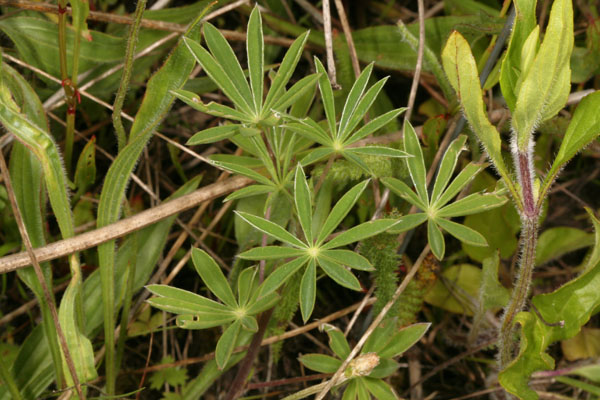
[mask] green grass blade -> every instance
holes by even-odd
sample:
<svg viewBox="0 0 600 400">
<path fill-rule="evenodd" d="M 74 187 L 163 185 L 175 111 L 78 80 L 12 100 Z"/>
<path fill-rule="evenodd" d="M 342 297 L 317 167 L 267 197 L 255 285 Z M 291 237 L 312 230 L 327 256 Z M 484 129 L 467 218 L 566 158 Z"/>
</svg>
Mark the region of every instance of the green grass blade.
<svg viewBox="0 0 600 400">
<path fill-rule="evenodd" d="M 246 42 L 248 61 L 248 67 L 251 87 L 255 109 L 259 115 L 262 110 L 263 91 L 264 81 L 264 57 L 262 19 L 258 7 L 255 6 L 250 16 L 247 29 L 247 37 Z"/>
</svg>

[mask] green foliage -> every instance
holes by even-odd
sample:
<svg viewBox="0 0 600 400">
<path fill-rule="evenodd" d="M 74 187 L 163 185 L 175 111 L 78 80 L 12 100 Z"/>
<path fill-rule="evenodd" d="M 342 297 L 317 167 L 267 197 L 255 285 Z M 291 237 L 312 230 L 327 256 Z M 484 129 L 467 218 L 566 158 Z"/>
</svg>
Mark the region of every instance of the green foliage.
<svg viewBox="0 0 600 400">
<path fill-rule="evenodd" d="M 170 368 L 165 368 L 153 373 L 149 378 L 150 387 L 153 389 L 159 389 L 166 384 L 173 386 L 180 386 L 185 384 L 187 380 L 187 373 L 186 369 L 182 368 L 172 367 L 168 367 Z M 168 356 L 161 360 L 160 364 L 169 364 L 175 361 L 172 357 Z"/>
</svg>

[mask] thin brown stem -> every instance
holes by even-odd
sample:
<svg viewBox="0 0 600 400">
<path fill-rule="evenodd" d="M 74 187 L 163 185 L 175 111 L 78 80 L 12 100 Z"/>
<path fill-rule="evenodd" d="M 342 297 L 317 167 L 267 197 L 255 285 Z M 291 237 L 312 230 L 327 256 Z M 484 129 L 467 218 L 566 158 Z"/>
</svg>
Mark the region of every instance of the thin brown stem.
<svg viewBox="0 0 600 400">
<path fill-rule="evenodd" d="M 53 295 L 49 289 L 44 276 L 42 269 L 36 256 L 27 231 L 25 227 L 19 207 L 16 200 L 10 177 L 10 174 L 2 151 L 0 151 L 0 168 L 16 222 L 22 239 L 26 249 L 26 254 L 34 268 L 34 270 L 42 288 L 47 303 L 49 307 L 66 363 L 73 380 L 78 395 L 80 399 L 85 399 L 77 374 L 74 363 L 69 350 L 64 333 L 60 324 L 57 310 Z"/>
<path fill-rule="evenodd" d="M 330 0 L 323 0 L 322 4 L 323 14 L 324 32 L 326 49 L 327 65 L 328 74 L 331 84 L 334 89 L 339 89 L 339 86 L 337 82 L 335 61 L 333 53 L 333 44 L 331 22 Z"/>
<path fill-rule="evenodd" d="M 360 74 L 360 67 L 356 50 L 352 36 L 352 32 L 347 18 L 343 4 L 341 0 L 334 0 L 347 43 L 350 56 L 354 73 L 356 79 Z"/>
</svg>

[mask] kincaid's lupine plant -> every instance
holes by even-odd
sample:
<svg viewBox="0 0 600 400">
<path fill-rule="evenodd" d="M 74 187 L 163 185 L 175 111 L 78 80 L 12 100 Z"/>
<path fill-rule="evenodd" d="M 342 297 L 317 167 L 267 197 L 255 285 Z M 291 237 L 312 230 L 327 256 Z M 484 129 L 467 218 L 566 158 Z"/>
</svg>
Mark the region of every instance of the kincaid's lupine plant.
<svg viewBox="0 0 600 400">
<path fill-rule="evenodd" d="M 571 0 L 556 0 L 553 4 L 544 38 L 540 43 L 540 34 L 535 17 L 535 0 L 517 0 L 515 4 L 517 16 L 507 52 L 503 62 L 500 77 L 501 89 L 512 115 L 510 148 L 514 167 L 514 173 L 505 164 L 501 149 L 502 145 L 499 133 L 487 118 L 478 76 L 477 65 L 466 40 L 457 31 L 451 34 L 442 53 L 442 62 L 449 81 L 457 93 L 465 116 L 511 196 L 514 203 L 520 214 L 522 223 L 520 268 L 511 299 L 505 309 L 499 333 L 499 365 L 502 371 L 515 364 L 515 342 L 514 338 L 516 322 L 523 323 L 519 316 L 527 301 L 535 262 L 537 233 L 543 204 L 550 188 L 563 166 L 574 156 L 600 134 L 600 120 L 597 115 L 600 104 L 600 93 L 589 94 L 577 107 L 551 168 L 544 177 L 539 177 L 533 166 L 534 133 L 541 123 L 553 117 L 565 106 L 570 90 L 570 58 L 573 45 L 573 16 Z M 508 379 L 504 379 L 500 380 L 507 389 L 521 397 L 531 396 L 531 390 L 526 387 L 526 383 L 517 388 Z M 546 309 L 540 311 L 546 321 L 554 322 L 557 315 Z M 533 339 L 524 335 L 522 339 L 522 346 Z M 548 367 L 547 354 L 545 360 Z"/>
</svg>

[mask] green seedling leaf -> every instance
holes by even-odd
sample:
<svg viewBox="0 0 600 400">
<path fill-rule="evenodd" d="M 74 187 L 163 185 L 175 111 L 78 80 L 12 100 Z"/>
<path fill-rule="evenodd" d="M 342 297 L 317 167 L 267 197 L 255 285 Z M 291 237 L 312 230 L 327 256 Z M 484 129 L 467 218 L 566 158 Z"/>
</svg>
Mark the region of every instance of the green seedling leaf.
<svg viewBox="0 0 600 400">
<path fill-rule="evenodd" d="M 303 321 L 306 322 L 310 317 L 314 308 L 316 293 L 316 267 L 314 259 L 310 260 L 301 280 L 300 291 L 300 305 Z"/>
<path fill-rule="evenodd" d="M 532 31 L 536 26 L 536 0 L 515 0 L 514 4 L 516 15 L 506 55 L 502 61 L 502 65 L 500 73 L 500 85 L 503 96 L 511 112 L 515 109 L 519 87 L 518 82 L 522 72 L 521 67 L 522 63 L 521 59 L 523 46 Z"/>
<path fill-rule="evenodd" d="M 359 105 L 359 102 L 365 90 L 373 68 L 373 63 L 371 63 L 363 70 L 353 85 L 346 99 L 340 120 L 337 138 L 341 140 L 348 136 L 347 128 L 349 128 L 349 123 L 355 114 Z"/>
<path fill-rule="evenodd" d="M 369 377 L 365 377 L 361 379 L 361 380 L 374 398 L 380 400 L 397 400 L 396 396 L 388 384 L 381 380 Z"/>
<path fill-rule="evenodd" d="M 346 144 L 351 144 L 356 142 L 366 137 L 372 133 L 382 128 L 399 116 L 403 112 L 407 109 L 405 108 L 399 108 L 385 113 L 376 117 L 360 128 L 345 141 Z"/>
<path fill-rule="evenodd" d="M 254 180 L 259 183 L 269 186 L 273 186 L 273 182 L 270 179 L 263 175 L 251 169 L 239 164 L 227 162 L 211 161 L 212 164 L 217 167 L 233 172 L 237 174 L 242 175 Z"/>
<path fill-rule="evenodd" d="M 573 251 L 588 247 L 594 244 L 594 235 L 576 228 L 566 227 L 554 227 L 546 230 L 539 236 L 536 248 L 536 265 L 542 265 L 551 260 L 559 258 L 565 254 Z"/>
<path fill-rule="evenodd" d="M 487 242 L 483 236 L 478 232 L 464 225 L 460 224 L 447 220 L 443 218 L 436 218 L 434 221 L 442 228 L 456 238 L 462 242 L 475 246 L 487 246 Z"/>
<path fill-rule="evenodd" d="M 561 144 L 559 151 L 546 178 L 543 183 L 540 192 L 540 197 L 545 199 L 545 195 L 556 177 L 565 164 L 590 143 L 600 134 L 600 116 L 598 112 L 600 105 L 600 92 L 596 92 L 585 97 L 580 103 L 575 111 Z"/>
<path fill-rule="evenodd" d="M 370 221 L 353 227 L 343 232 L 322 246 L 323 249 L 330 249 L 347 245 L 378 234 L 387 230 L 400 222 L 398 220 L 390 219 L 380 219 L 378 220 Z"/>
<path fill-rule="evenodd" d="M 278 108 L 273 105 L 284 96 L 285 87 L 289 81 L 294 71 L 302 53 L 305 44 L 309 33 L 308 31 L 301 34 L 292 44 L 286 53 L 274 78 L 264 103 L 263 110 L 271 110 L 271 108 L 279 109 Z"/>
<path fill-rule="evenodd" d="M 299 257 L 307 254 L 306 250 L 287 247 L 275 246 L 264 246 L 250 249 L 238 255 L 241 259 L 256 260 L 265 260 L 285 258 L 292 257 Z"/>
<path fill-rule="evenodd" d="M 241 307 L 246 306 L 249 300 L 255 291 L 254 290 L 257 285 L 257 268 L 245 268 L 241 273 L 238 278 L 238 302 Z"/>
<path fill-rule="evenodd" d="M 424 211 L 428 209 L 427 205 L 427 201 L 424 202 L 411 188 L 402 181 L 398 179 L 391 177 L 385 177 L 381 179 L 381 182 L 393 192 L 408 202 L 415 206 Z"/>
<path fill-rule="evenodd" d="M 369 376 L 369 377 L 374 378 L 382 379 L 390 376 L 396 372 L 400 367 L 399 363 L 391 359 L 380 359 L 379 365 L 373 369 Z"/>
<path fill-rule="evenodd" d="M 431 325 L 431 323 L 417 323 L 401 329 L 399 332 L 394 335 L 384 349 L 377 354 L 382 358 L 392 358 L 401 355 L 419 341 L 427 331 Z"/>
<path fill-rule="evenodd" d="M 276 305 L 280 298 L 276 293 L 271 292 L 271 293 L 264 295 L 261 292 L 261 296 L 255 301 L 251 300 L 251 303 L 248 308 L 247 313 L 249 315 L 256 315 L 262 312 L 272 308 Z"/>
<path fill-rule="evenodd" d="M 465 144 L 467 138 L 465 135 L 461 135 L 449 145 L 440 164 L 439 171 L 437 176 L 435 182 L 431 197 L 433 204 L 436 204 L 449 182 L 455 169 L 458 158 Z"/>
<path fill-rule="evenodd" d="M 324 250 L 319 254 L 319 258 L 327 258 L 339 264 L 352 268 L 365 271 L 371 271 L 375 269 L 366 258 L 357 253 L 353 251 L 345 250 Z"/>
<path fill-rule="evenodd" d="M 428 218 L 427 214 L 423 213 L 417 213 L 415 214 L 411 214 L 403 216 L 399 218 L 398 223 L 388 230 L 389 233 L 394 234 L 399 234 L 414 228 L 419 225 L 426 221 Z"/>
<path fill-rule="evenodd" d="M 323 257 L 318 257 L 317 261 L 319 265 L 327 275 L 340 285 L 348 288 L 354 290 L 358 291 L 362 290 L 361 286 L 357 278 L 349 271 L 340 264 L 327 258 Z"/>
<path fill-rule="evenodd" d="M 427 205 L 424 210 L 428 208 L 429 202 L 426 180 L 426 171 L 421 146 L 417 135 L 411 124 L 406 120 L 404 124 L 404 150 L 414 157 L 406 159 L 411 179 L 415 187 L 422 204 Z"/>
<path fill-rule="evenodd" d="M 248 59 L 248 67 L 255 110 L 259 113 L 261 112 L 263 96 L 264 78 L 264 50 L 262 21 L 258 7 L 254 7 L 250 16 L 247 29 L 247 38 L 246 43 Z"/>
<path fill-rule="evenodd" d="M 377 146 L 369 146 L 365 147 L 360 147 L 352 148 L 345 150 L 345 153 L 350 153 L 366 155 L 373 156 L 388 157 L 397 158 L 410 157 L 410 155 L 403 151 L 395 149 L 389 147 Z"/>
<path fill-rule="evenodd" d="M 442 260 L 444 256 L 445 250 L 445 243 L 443 235 L 440 229 L 437 224 L 434 220 L 429 220 L 427 225 L 428 229 L 428 242 L 434 255 L 438 260 Z"/>
<path fill-rule="evenodd" d="M 253 119 L 243 111 L 240 111 L 219 103 L 211 102 L 207 104 L 202 103 L 200 97 L 194 93 L 181 89 L 175 89 L 171 91 L 172 95 L 181 100 L 191 107 L 199 111 L 215 116 L 240 121 L 246 123 L 252 123 Z"/>
<path fill-rule="evenodd" d="M 236 214 L 245 221 L 260 231 L 269 235 L 280 241 L 302 249 L 307 248 L 307 245 L 285 230 L 283 227 L 263 218 L 247 213 L 236 210 Z"/>
<path fill-rule="evenodd" d="M 230 286 L 221 269 L 215 261 L 205 251 L 195 248 L 192 251 L 192 259 L 195 269 L 211 292 L 227 305 L 232 308 L 236 308 L 238 304 L 234 296 Z"/>
<path fill-rule="evenodd" d="M 194 330 L 199 329 L 206 329 L 224 325 L 235 321 L 239 318 L 231 312 L 225 313 L 221 312 L 217 313 L 211 312 L 199 312 L 199 313 L 191 315 L 186 314 L 177 316 L 176 321 L 177 327 L 184 329 L 190 329 Z M 161 299 L 156 299 L 151 303 L 154 307 L 155 304 L 159 304 L 159 310 L 161 305 L 157 300 Z"/>
<path fill-rule="evenodd" d="M 294 190 L 294 200 L 300 223 L 306 239 L 307 243 L 311 244 L 313 243 L 312 220 L 312 207 L 311 192 L 302 168 L 300 164 L 298 164 L 295 171 Z"/>
<path fill-rule="evenodd" d="M 235 346 L 237 340 L 241 325 L 241 321 L 236 321 L 228 327 L 220 338 L 217 344 L 215 351 L 215 359 L 219 368 L 219 369 L 223 369 L 227 363 Z"/>
<path fill-rule="evenodd" d="M 251 316 L 244 316 L 239 319 L 241 323 L 243 328 L 251 332 L 257 332 L 258 330 L 258 324 L 256 318 Z"/>
<path fill-rule="evenodd" d="M 252 110 L 251 114 L 257 115 L 256 110 L 253 106 L 253 98 L 250 87 L 237 58 L 231 47 L 225 38 L 216 27 L 209 23 L 205 23 L 203 30 L 206 43 L 212 56 L 218 65 L 225 74 L 227 78 L 227 84 L 231 85 L 235 88 L 235 92 L 239 93 L 244 106 Z M 262 67 L 260 72 L 262 76 Z M 257 45 L 255 42 L 253 45 Z"/>
<path fill-rule="evenodd" d="M 308 262 L 309 258 L 306 256 L 297 258 L 279 267 L 268 276 L 260 286 L 260 295 L 264 296 L 273 292 L 276 290 L 282 285 L 297 271 Z"/>
<path fill-rule="evenodd" d="M 274 103 L 272 108 L 275 110 L 285 110 L 290 106 L 296 104 L 296 102 L 312 90 L 314 91 L 314 86 L 317 82 L 320 74 L 312 74 L 302 78 L 297 82 L 288 90 Z"/>
<path fill-rule="evenodd" d="M 343 131 L 341 131 L 341 139 L 346 142 L 351 133 L 358 125 L 371 108 L 381 90 L 389 78 L 387 77 L 380 80 L 370 87 L 360 100 L 353 114 L 345 126 Z M 355 83 L 358 83 L 358 79 Z M 365 69 L 363 73 L 367 70 Z"/>
<path fill-rule="evenodd" d="M 193 145 L 197 145 L 217 142 L 218 141 L 229 138 L 238 133 L 241 125 L 237 124 L 231 124 L 229 125 L 224 125 L 211 128 L 198 132 L 191 137 L 186 144 L 189 146 Z"/>
<path fill-rule="evenodd" d="M 336 327 L 332 325 L 328 324 L 323 324 L 320 328 L 321 330 L 325 330 L 329 338 L 329 346 L 337 356 L 341 359 L 345 359 L 349 355 L 351 350 L 349 345 L 343 333 Z"/>
<path fill-rule="evenodd" d="M 479 300 L 480 304 L 484 311 L 484 312 L 491 309 L 503 307 L 509 303 L 511 292 L 500 283 L 498 277 L 498 270 L 500 262 L 498 252 L 494 252 L 492 256 L 487 258 L 483 261 L 481 286 Z"/>
<path fill-rule="evenodd" d="M 316 242 L 317 245 L 321 245 L 330 234 L 334 231 L 349 212 L 365 189 L 369 182 L 368 180 L 356 185 L 342 196 L 342 198 L 337 202 L 324 223 L 317 237 Z"/>
<path fill-rule="evenodd" d="M 356 400 L 356 399 L 358 395 L 358 380 L 354 379 L 350 381 L 348 385 L 347 385 L 343 395 L 342 400 Z"/>
<path fill-rule="evenodd" d="M 570 89 L 570 58 L 573 45 L 573 13 L 571 0 L 555 0 L 550 13 L 548 26 L 543 41 L 535 58 L 527 71 L 521 72 L 526 75 L 520 77 L 522 84 L 517 89 L 517 102 L 513 113 L 512 124 L 517 136 L 517 146 L 520 152 L 527 152 L 531 144 L 533 134 L 537 126 L 542 122 L 554 116 L 565 105 Z M 525 61 L 522 57 L 521 64 Z"/>
<path fill-rule="evenodd" d="M 224 199 L 223 202 L 234 201 L 232 200 L 243 199 L 249 197 L 266 194 L 272 193 L 276 190 L 273 186 L 267 185 L 251 185 L 236 191 L 231 194 Z"/>
<path fill-rule="evenodd" d="M 444 207 L 435 214 L 441 217 L 454 217 L 480 213 L 501 206 L 507 202 L 507 198 L 505 196 L 501 196 L 494 193 L 473 193 Z"/>
<path fill-rule="evenodd" d="M 446 204 L 460 192 L 468 183 L 472 181 L 475 176 L 486 167 L 486 164 L 469 163 L 456 177 L 439 197 L 435 205 L 438 209 L 442 207 Z"/>
<path fill-rule="evenodd" d="M 155 295 L 159 296 L 164 299 L 170 299 L 179 302 L 183 305 L 184 303 L 189 310 L 194 310 L 194 306 L 198 310 L 220 312 L 225 312 L 230 309 L 226 306 L 202 296 L 196 294 L 189 291 L 166 285 L 149 285 L 145 288 Z M 177 313 L 194 313 L 194 311 L 183 311 Z"/>
<path fill-rule="evenodd" d="M 315 57 L 314 59 L 316 70 L 320 74 L 319 81 L 319 89 L 321 94 L 321 98 L 325 111 L 326 117 L 330 130 L 329 134 L 331 138 L 338 138 L 336 119 L 335 104 L 333 93 L 327 72 L 319 59 Z"/>
<path fill-rule="evenodd" d="M 442 62 L 449 81 L 456 92 L 467 119 L 476 135 L 483 145 L 489 157 L 514 197 L 520 202 L 520 198 L 501 154 L 501 142 L 499 133 L 487 118 L 480 85 L 477 66 L 472 54 L 468 43 L 461 34 L 455 31 L 450 36 L 442 53 Z"/>
<path fill-rule="evenodd" d="M 216 28 L 207 22 L 204 29 L 206 38 L 207 33 L 214 40 L 228 48 L 218 53 L 219 57 L 228 59 L 233 56 L 234 66 L 225 67 L 210 53 L 194 40 L 184 38 L 184 42 L 191 53 L 207 74 L 236 106 L 238 110 L 247 115 L 253 115 L 253 111 L 250 105 L 252 98 L 248 84 L 239 64 L 229 45 Z M 240 86 L 233 79 L 240 81 L 240 77 L 236 74 L 238 67 L 243 81 Z M 221 36 L 222 41 L 214 37 Z M 212 40 L 213 46 L 217 46 Z M 233 75 L 234 79 L 229 74 Z"/>
<path fill-rule="evenodd" d="M 342 361 L 327 355 L 321 354 L 306 354 L 299 357 L 299 361 L 306 367 L 312 370 L 323 373 L 335 373 L 342 363 Z"/>
</svg>

